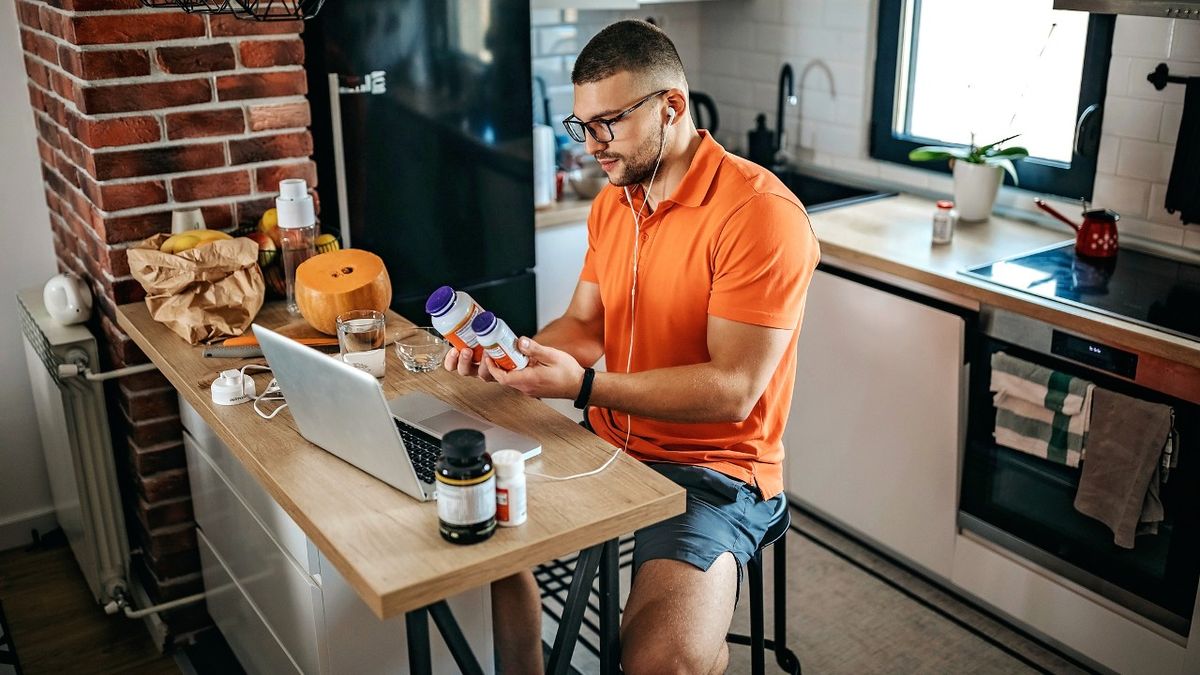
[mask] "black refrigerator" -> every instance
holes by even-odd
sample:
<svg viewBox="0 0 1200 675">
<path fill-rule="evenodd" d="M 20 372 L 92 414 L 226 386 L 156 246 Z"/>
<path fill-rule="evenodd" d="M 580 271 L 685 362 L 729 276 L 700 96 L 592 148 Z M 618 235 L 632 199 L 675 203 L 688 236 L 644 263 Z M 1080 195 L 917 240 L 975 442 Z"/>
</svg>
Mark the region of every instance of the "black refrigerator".
<svg viewBox="0 0 1200 675">
<path fill-rule="evenodd" d="M 429 325 L 423 302 L 441 284 L 469 292 L 481 305 L 506 320 L 517 334 L 532 334 L 536 328 L 532 175 L 532 112 L 529 5 L 527 0 L 337 0 L 326 2 L 318 16 L 305 24 L 304 37 L 323 230 L 337 229 L 350 246 L 374 252 L 384 259 L 393 285 L 393 309 L 420 325 Z"/>
</svg>

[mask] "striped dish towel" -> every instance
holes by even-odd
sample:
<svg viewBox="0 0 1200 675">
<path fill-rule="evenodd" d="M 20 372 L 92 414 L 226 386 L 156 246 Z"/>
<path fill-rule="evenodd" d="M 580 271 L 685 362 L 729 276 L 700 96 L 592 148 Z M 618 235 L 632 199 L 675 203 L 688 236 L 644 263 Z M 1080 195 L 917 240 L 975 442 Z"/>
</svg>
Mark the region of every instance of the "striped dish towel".
<svg viewBox="0 0 1200 675">
<path fill-rule="evenodd" d="M 1071 467 L 1078 467 L 1082 458 L 1084 436 L 1089 428 L 1092 394 L 1095 385 L 1088 381 L 1030 363 L 998 351 L 992 355 L 990 391 L 994 392 L 993 401 L 996 408 L 995 439 L 998 444 Z"/>
</svg>

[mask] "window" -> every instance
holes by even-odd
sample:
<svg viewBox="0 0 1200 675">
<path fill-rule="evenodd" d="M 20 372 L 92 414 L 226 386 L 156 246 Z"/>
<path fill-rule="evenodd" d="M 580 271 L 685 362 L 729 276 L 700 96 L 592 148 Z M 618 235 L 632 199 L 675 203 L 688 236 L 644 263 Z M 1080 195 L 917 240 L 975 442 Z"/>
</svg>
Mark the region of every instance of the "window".
<svg viewBox="0 0 1200 675">
<path fill-rule="evenodd" d="M 1114 21 L 1112 16 L 1052 9 L 1052 0 L 881 0 L 871 134 L 872 157 L 948 173 L 945 162 L 910 162 L 908 152 L 922 145 L 951 145 L 986 144 L 1020 133 L 1010 144 L 1026 146 L 1032 156 L 1016 164 L 1021 188 L 1073 198 L 1091 198 Z"/>
</svg>

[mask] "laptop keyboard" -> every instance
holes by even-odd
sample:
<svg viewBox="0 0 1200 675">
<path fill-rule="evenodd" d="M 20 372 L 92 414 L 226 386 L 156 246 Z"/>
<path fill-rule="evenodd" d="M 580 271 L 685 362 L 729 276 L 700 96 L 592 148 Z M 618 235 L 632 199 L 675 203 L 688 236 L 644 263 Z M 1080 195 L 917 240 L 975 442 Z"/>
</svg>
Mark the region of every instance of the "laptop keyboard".
<svg viewBox="0 0 1200 675">
<path fill-rule="evenodd" d="M 408 452 L 418 478 L 425 483 L 432 484 L 435 479 L 435 464 L 441 453 L 440 440 L 434 436 L 418 429 L 398 419 L 393 418 L 397 428 Z"/>
</svg>

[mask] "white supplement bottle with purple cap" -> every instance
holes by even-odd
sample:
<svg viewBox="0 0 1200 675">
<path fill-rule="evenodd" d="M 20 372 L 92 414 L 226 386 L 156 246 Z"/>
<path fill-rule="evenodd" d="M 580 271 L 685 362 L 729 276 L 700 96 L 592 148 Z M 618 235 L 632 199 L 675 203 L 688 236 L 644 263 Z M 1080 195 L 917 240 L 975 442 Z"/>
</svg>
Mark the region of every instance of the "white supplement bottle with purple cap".
<svg viewBox="0 0 1200 675">
<path fill-rule="evenodd" d="M 485 352 L 499 367 L 506 371 L 520 370 L 528 364 L 528 357 L 519 351 L 516 344 L 517 337 L 504 321 L 495 316 L 492 312 L 484 311 L 475 317 L 472 322 L 472 328 Z"/>
<path fill-rule="evenodd" d="M 481 363 L 484 350 L 472 328 L 472 320 L 484 311 L 468 293 L 457 291 L 448 286 L 442 286 L 432 293 L 427 300 L 425 308 L 431 319 L 433 327 L 457 350 L 469 349 L 473 350 L 473 363 Z"/>
</svg>

